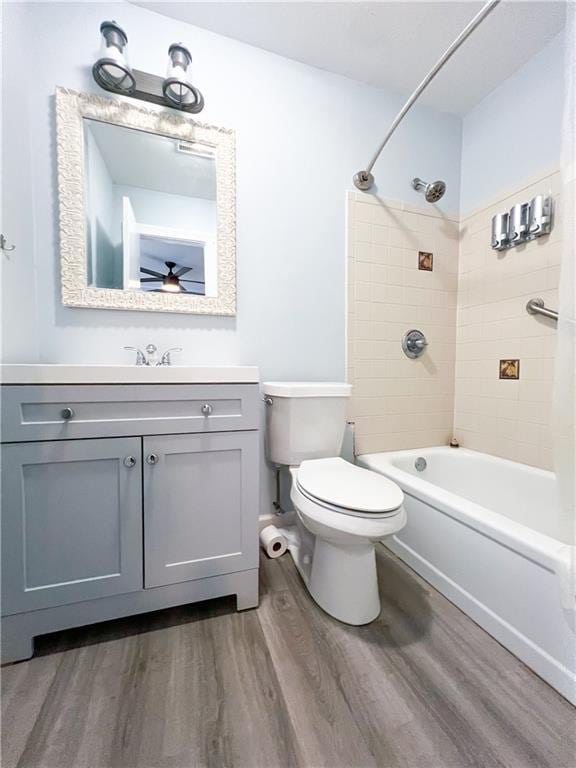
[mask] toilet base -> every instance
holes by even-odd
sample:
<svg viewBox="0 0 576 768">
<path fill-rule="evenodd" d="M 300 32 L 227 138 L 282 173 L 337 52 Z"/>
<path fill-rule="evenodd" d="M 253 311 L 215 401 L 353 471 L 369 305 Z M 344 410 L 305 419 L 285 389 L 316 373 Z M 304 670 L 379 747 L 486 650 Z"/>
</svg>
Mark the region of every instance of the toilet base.
<svg viewBox="0 0 576 768">
<path fill-rule="evenodd" d="M 363 625 L 374 621 L 379 615 L 381 610 L 378 587 L 374 542 L 344 546 L 316 537 L 312 565 L 308 587 L 311 595 L 321 608 L 336 619 L 351 625 Z"/>
<path fill-rule="evenodd" d="M 353 545 L 342 545 L 322 539 L 309 533 L 298 518 L 296 525 L 278 529 L 287 539 L 289 552 L 308 590 L 315 601 L 324 611 L 338 620 L 351 625 L 361 625 L 370 623 L 378 617 L 381 609 L 379 596 L 374 542 L 357 543 Z"/>
</svg>

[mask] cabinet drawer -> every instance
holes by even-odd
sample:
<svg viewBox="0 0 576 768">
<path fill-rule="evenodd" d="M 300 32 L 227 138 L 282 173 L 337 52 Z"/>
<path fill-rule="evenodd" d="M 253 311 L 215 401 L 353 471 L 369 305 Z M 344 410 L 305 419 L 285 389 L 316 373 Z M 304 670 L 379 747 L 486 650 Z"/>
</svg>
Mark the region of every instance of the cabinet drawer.
<svg viewBox="0 0 576 768">
<path fill-rule="evenodd" d="M 229 431 L 258 429 L 258 415 L 259 389 L 257 384 L 149 385 L 27 385 L 2 387 L 2 441 L 9 442 L 142 435 Z"/>
</svg>

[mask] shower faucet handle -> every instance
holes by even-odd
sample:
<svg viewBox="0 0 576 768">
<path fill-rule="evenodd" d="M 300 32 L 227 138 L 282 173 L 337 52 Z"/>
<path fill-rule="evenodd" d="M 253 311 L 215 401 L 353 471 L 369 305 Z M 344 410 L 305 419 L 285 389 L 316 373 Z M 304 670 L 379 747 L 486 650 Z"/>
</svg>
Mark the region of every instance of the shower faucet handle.
<svg viewBox="0 0 576 768">
<path fill-rule="evenodd" d="M 407 357 L 414 359 L 420 357 L 424 352 L 428 344 L 425 335 L 420 330 L 412 329 L 405 334 L 402 340 L 402 348 Z"/>
</svg>

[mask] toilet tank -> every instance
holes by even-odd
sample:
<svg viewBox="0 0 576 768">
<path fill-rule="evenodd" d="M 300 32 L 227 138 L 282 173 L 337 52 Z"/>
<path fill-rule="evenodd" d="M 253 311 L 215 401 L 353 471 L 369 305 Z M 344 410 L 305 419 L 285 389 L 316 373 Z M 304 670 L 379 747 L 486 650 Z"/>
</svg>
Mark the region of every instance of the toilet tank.
<svg viewBox="0 0 576 768">
<path fill-rule="evenodd" d="M 342 383 L 296 382 L 265 382 L 262 387 L 266 404 L 266 452 L 268 460 L 277 465 L 295 466 L 308 459 L 322 458 L 338 456 L 340 452 L 346 424 L 346 404 L 351 392 L 351 385 Z"/>
</svg>

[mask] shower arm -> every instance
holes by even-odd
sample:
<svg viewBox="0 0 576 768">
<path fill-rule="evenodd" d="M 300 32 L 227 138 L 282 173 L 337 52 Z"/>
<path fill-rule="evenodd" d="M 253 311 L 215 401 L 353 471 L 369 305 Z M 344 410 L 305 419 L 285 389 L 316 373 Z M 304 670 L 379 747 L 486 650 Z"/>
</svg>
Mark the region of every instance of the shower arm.
<svg viewBox="0 0 576 768">
<path fill-rule="evenodd" d="M 374 178 L 371 172 L 382 151 L 407 113 L 422 93 L 446 63 L 475 29 L 498 4 L 501 0 L 489 0 L 467 25 L 453 42 L 418 86 L 406 102 L 392 123 L 386 135 L 365 170 L 359 171 L 354 177 L 354 184 L 359 189 L 365 191 L 373 186 Z"/>
</svg>

